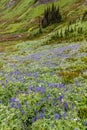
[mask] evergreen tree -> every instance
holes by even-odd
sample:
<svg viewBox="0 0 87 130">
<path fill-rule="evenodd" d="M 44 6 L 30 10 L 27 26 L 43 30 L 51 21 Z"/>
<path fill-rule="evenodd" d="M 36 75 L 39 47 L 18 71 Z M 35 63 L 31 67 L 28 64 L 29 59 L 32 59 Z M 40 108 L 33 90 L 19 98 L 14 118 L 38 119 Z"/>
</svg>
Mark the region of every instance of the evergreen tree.
<svg viewBox="0 0 87 130">
<path fill-rule="evenodd" d="M 42 27 L 45 27 L 52 23 L 59 22 L 61 22 L 62 17 L 60 12 L 59 7 L 57 9 L 56 7 L 53 3 L 51 7 L 52 8 L 48 7 L 44 12 L 44 15 L 42 21 Z"/>
</svg>

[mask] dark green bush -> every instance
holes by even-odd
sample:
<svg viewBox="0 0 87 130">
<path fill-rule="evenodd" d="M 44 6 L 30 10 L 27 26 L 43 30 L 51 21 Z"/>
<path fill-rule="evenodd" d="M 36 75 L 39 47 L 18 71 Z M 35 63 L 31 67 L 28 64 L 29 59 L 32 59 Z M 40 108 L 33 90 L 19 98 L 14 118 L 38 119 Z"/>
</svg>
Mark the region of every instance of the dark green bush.
<svg viewBox="0 0 87 130">
<path fill-rule="evenodd" d="M 86 119 L 87 117 L 87 107 L 81 107 L 83 108 L 79 108 L 78 113 L 79 118 L 84 119 Z"/>
</svg>

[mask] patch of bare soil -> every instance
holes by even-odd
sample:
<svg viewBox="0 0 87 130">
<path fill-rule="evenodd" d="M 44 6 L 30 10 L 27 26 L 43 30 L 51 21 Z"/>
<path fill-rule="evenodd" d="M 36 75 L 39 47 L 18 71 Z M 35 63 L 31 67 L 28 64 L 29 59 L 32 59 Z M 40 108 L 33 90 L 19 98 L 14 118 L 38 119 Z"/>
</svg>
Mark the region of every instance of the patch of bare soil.
<svg viewBox="0 0 87 130">
<path fill-rule="evenodd" d="M 10 34 L 0 35 L 0 42 L 9 41 L 24 40 L 28 37 L 28 34 L 24 33 L 26 34 Z"/>
<path fill-rule="evenodd" d="M 4 49 L 1 45 L 0 48 L 0 53 L 4 51 Z"/>
</svg>

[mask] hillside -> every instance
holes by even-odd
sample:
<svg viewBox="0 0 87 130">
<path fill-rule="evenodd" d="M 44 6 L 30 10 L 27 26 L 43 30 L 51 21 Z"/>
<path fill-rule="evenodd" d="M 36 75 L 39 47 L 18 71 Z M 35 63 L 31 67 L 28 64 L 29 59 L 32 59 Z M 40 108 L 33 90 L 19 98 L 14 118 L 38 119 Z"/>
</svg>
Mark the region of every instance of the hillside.
<svg viewBox="0 0 87 130">
<path fill-rule="evenodd" d="M 44 10 L 45 9 L 51 5 L 51 3 L 46 0 L 43 5 L 43 0 L 42 1 L 40 0 L 35 2 L 34 0 L 22 1 L 24 0 L 15 0 L 11 1 L 4 0 L 0 1 L 0 32 L 1 36 L 0 41 L 16 39 L 31 39 L 29 38 L 34 36 L 33 35 L 37 36 L 38 38 L 38 34 L 40 36 L 43 36 L 49 34 L 55 35 L 57 33 L 55 32 L 59 31 L 59 33 L 62 28 L 64 34 L 64 32 L 66 27 L 67 29 L 70 22 L 73 24 L 69 27 L 71 28 L 69 29 L 74 28 L 74 25 L 77 26 L 77 30 L 74 32 L 73 30 L 73 34 L 77 35 L 75 34 L 78 32 L 78 28 L 83 27 L 83 31 L 84 33 L 87 31 L 85 27 L 84 22 L 81 22 L 81 20 L 83 16 L 87 9 L 86 6 L 86 1 L 84 0 L 70 0 L 66 1 L 62 0 L 59 0 L 55 2 L 55 5 L 60 7 L 60 10 L 62 14 L 62 23 L 60 24 L 55 23 L 54 25 L 50 25 L 48 28 L 42 29 L 42 33 L 43 32 L 41 35 L 39 34 L 38 33 L 39 19 L 41 20 L 43 16 Z M 52 33 L 50 32 L 54 32 L 55 34 Z M 77 21 L 77 25 L 75 25 L 76 23 Z M 52 37 L 51 35 L 49 38 Z M 49 0 L 51 1 L 53 0 Z"/>
<path fill-rule="evenodd" d="M 87 26 L 87 0 L 0 0 L 0 130 L 87 130 Z"/>
</svg>

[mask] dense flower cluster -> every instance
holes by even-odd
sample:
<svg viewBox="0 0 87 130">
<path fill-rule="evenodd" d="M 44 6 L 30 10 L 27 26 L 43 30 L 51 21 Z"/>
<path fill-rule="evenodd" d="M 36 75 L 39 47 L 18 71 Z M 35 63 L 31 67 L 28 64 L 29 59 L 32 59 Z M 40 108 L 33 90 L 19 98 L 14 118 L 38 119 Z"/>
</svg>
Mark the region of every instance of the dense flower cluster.
<svg viewBox="0 0 87 130">
<path fill-rule="evenodd" d="M 25 48 L 26 54 L 27 55 L 23 55 L 18 53 L 7 56 L 7 60 L 4 60 L 5 54 L 0 54 L 0 58 L 3 63 L 4 64 L 3 69 L 0 70 L 0 106 L 1 110 L 0 113 L 2 121 L 0 121 L 1 125 L 1 129 L 2 127 L 6 130 L 7 128 L 12 130 L 15 129 L 22 130 L 20 129 L 27 130 L 33 130 L 37 129 L 36 124 L 40 122 L 40 121 L 45 122 L 41 124 L 39 125 L 38 124 L 38 129 L 40 130 L 40 125 L 41 125 L 48 122 L 49 126 L 48 130 L 53 130 L 56 126 L 60 128 L 58 123 L 63 124 L 63 122 L 67 122 L 64 125 L 65 125 L 70 122 L 74 123 L 73 130 L 82 125 L 81 129 L 87 126 L 87 122 L 86 119 L 83 120 L 79 118 L 78 112 L 78 108 L 81 106 L 85 106 L 87 100 L 86 99 L 86 94 L 85 96 L 86 91 L 87 81 L 85 77 L 87 69 L 86 65 L 84 63 L 84 59 L 81 61 L 82 56 L 87 54 L 87 53 L 83 52 L 80 54 L 79 50 L 82 45 L 79 43 L 75 44 L 57 45 L 55 46 L 51 47 L 49 46 L 41 51 L 39 47 L 39 50 L 31 51 L 31 53 L 26 52 L 28 51 L 27 47 Z M 84 75 L 79 74 L 78 77 L 72 77 L 72 74 L 77 74 L 75 73 L 81 70 L 83 74 Z M 67 75 L 69 75 L 70 79 L 72 78 L 72 82 L 68 82 Z M 74 73 L 70 73 L 71 69 L 76 72 Z M 79 126 L 74 126 L 76 124 Z M 61 127 L 64 127 L 62 124 Z M 51 122 L 55 122 L 54 124 Z M 67 128 L 69 127 L 70 130 L 70 128 L 68 125 Z M 34 129 L 31 127 L 35 127 Z M 23 51 L 22 48 L 21 51 Z M 3 123 L 4 121 L 5 125 Z M 82 112 L 81 110 L 80 113 Z"/>
</svg>

